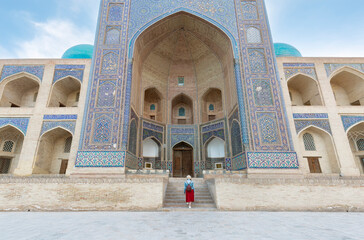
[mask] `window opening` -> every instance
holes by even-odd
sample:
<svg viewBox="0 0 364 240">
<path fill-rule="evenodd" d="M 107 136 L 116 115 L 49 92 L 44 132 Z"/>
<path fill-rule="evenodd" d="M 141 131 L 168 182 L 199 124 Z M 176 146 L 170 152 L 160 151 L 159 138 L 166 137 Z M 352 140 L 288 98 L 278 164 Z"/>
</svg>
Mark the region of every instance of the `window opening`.
<svg viewBox="0 0 364 240">
<path fill-rule="evenodd" d="M 156 108 L 155 104 L 151 104 L 150 106 L 150 110 L 153 111 L 157 110 L 156 109 Z"/>
<path fill-rule="evenodd" d="M 364 151 L 364 139 L 359 139 L 357 142 L 357 147 L 358 151 Z"/>
<path fill-rule="evenodd" d="M 313 136 L 309 133 L 305 133 L 303 136 L 303 139 L 306 152 L 307 151 L 316 151 L 316 148 Z"/>
<path fill-rule="evenodd" d="M 70 153 L 72 142 L 72 137 L 68 137 L 65 142 L 64 151 L 64 153 Z"/>
<path fill-rule="evenodd" d="M 214 111 L 214 106 L 215 105 L 211 104 L 209 106 L 209 111 Z"/>
<path fill-rule="evenodd" d="M 3 146 L 3 152 L 11 152 L 13 151 L 14 143 L 13 141 L 5 141 L 4 145 Z"/>
<path fill-rule="evenodd" d="M 10 107 L 13 108 L 19 108 L 20 106 L 13 103 L 12 102 Z"/>
<path fill-rule="evenodd" d="M 178 79 L 178 86 L 184 86 L 185 82 L 184 76 L 179 76 Z"/>
<path fill-rule="evenodd" d="M 185 108 L 181 108 L 183 107 L 179 108 L 179 115 L 180 117 L 184 117 L 186 115 Z"/>
<path fill-rule="evenodd" d="M 358 100 L 356 101 L 351 103 L 350 105 L 353 106 L 361 106 L 360 101 Z"/>
<path fill-rule="evenodd" d="M 59 102 L 59 107 L 65 107 L 67 106 Z"/>
</svg>

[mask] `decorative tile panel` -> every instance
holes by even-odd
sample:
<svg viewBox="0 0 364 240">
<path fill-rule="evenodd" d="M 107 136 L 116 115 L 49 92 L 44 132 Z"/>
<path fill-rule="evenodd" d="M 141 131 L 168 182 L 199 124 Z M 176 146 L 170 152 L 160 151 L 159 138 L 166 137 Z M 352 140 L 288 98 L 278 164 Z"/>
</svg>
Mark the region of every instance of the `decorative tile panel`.
<svg viewBox="0 0 364 240">
<path fill-rule="evenodd" d="M 260 73 L 267 73 L 266 57 L 265 56 L 264 49 L 256 48 L 258 49 L 248 49 L 250 68 L 251 73 L 259 74 Z"/>
<path fill-rule="evenodd" d="M 242 13 L 244 21 L 245 20 L 256 20 L 260 17 L 258 17 L 258 12 L 257 8 L 256 3 L 257 2 L 249 0 L 251 1 L 241 1 L 242 9 Z"/>
<path fill-rule="evenodd" d="M 234 157 L 233 156 L 232 163 L 232 170 L 242 170 L 247 169 L 247 163 L 245 153 L 243 153 L 238 155 Z"/>
<path fill-rule="evenodd" d="M 124 167 L 125 160 L 126 154 L 124 151 L 114 151 L 110 152 L 106 151 L 99 152 L 101 151 L 79 151 L 77 155 L 76 163 L 75 166 L 78 167 Z"/>
<path fill-rule="evenodd" d="M 9 65 L 5 65 L 3 68 L 1 75 L 0 80 L 1 81 L 10 76 L 16 74 L 24 72 L 27 73 L 34 75 L 42 81 L 44 72 L 44 66 L 42 65 L 29 65 L 25 66 Z"/>
<path fill-rule="evenodd" d="M 262 144 L 280 144 L 280 138 L 278 134 L 278 129 L 276 117 L 275 113 L 265 112 L 261 113 L 257 113 L 257 116 L 259 124 L 259 130 L 261 138 Z"/>
<path fill-rule="evenodd" d="M 269 79 L 254 79 L 253 82 L 254 97 L 256 106 L 273 106 L 273 98 L 272 91 Z"/>
<path fill-rule="evenodd" d="M 71 133 L 74 134 L 76 123 L 75 121 L 44 121 L 42 127 L 41 134 L 39 135 L 43 135 L 46 132 L 51 131 L 49 130 L 55 129 L 59 127 L 67 130 Z"/>
<path fill-rule="evenodd" d="M 12 126 L 16 128 L 21 131 L 24 135 L 25 136 L 27 132 L 27 130 L 29 123 L 29 118 L 0 118 L 0 128 L 2 128 L 8 125 Z"/>
<path fill-rule="evenodd" d="M 296 132 L 299 133 L 304 129 L 310 126 L 314 126 L 327 132 L 330 134 L 331 134 L 331 129 L 330 124 L 328 119 L 313 119 L 309 120 L 294 120 L 296 129 Z"/>
<path fill-rule="evenodd" d="M 77 120 L 77 115 L 44 115 L 43 118 L 43 120 Z"/>
<path fill-rule="evenodd" d="M 347 67 L 355 69 L 364 73 L 364 63 L 362 64 L 325 64 L 325 66 L 326 72 L 328 77 L 330 77 L 332 73 L 341 68 L 346 67 Z"/>
<path fill-rule="evenodd" d="M 126 161 L 126 167 L 130 169 L 138 169 L 138 158 L 134 155 L 128 152 L 126 152 L 126 158 L 125 163 Z"/>
<path fill-rule="evenodd" d="M 106 81 L 100 81 L 100 83 L 97 100 L 97 107 L 103 108 L 106 107 L 113 107 L 115 104 L 116 88 L 116 84 L 115 86 L 116 81 L 108 80 L 104 80 Z"/>
<path fill-rule="evenodd" d="M 56 65 L 54 74 L 53 83 L 54 83 L 59 80 L 66 77 L 73 77 L 77 79 L 81 82 L 83 81 L 83 77 L 84 73 L 85 65 Z"/>
<path fill-rule="evenodd" d="M 293 152 L 289 152 L 283 153 L 285 152 L 278 153 L 270 152 L 272 153 L 264 152 L 248 152 L 247 155 L 249 168 L 260 168 L 275 169 L 273 168 L 282 169 L 288 168 L 291 169 L 298 169 L 299 165 L 297 157 L 297 154 Z"/>
<path fill-rule="evenodd" d="M 299 73 L 301 73 L 305 75 L 307 75 L 316 80 L 318 79 L 317 76 L 315 68 L 315 65 L 312 63 L 305 63 L 307 64 L 299 63 L 290 63 L 288 64 L 283 64 L 284 68 L 284 72 L 285 74 L 286 80 L 290 79 L 291 77 Z"/>
<path fill-rule="evenodd" d="M 328 114 L 326 113 L 295 113 L 294 115 L 293 113 L 293 118 L 296 119 L 328 119 Z"/>
<path fill-rule="evenodd" d="M 203 144 L 204 144 L 210 139 L 212 138 L 210 137 L 217 137 L 223 140 L 225 140 L 225 134 L 224 129 L 219 129 L 221 130 L 216 130 L 208 132 L 203 134 Z"/>
<path fill-rule="evenodd" d="M 101 144 L 110 143 L 111 141 L 111 137 L 113 126 L 112 120 L 113 116 L 110 114 L 96 114 L 95 119 L 94 131 L 93 136 L 93 142 L 96 143 Z"/>
<path fill-rule="evenodd" d="M 345 131 L 348 131 L 348 129 L 360 122 L 364 122 L 364 116 L 341 116 L 342 121 L 344 126 Z"/>
<path fill-rule="evenodd" d="M 225 167 L 227 171 L 231 171 L 232 169 L 232 162 L 231 158 L 226 158 L 225 161 L 225 166 L 227 167 Z"/>
<path fill-rule="evenodd" d="M 121 26 L 107 26 L 106 29 L 105 45 L 115 45 L 120 44 L 121 36 Z"/>
<path fill-rule="evenodd" d="M 117 74 L 118 70 L 119 56 L 119 51 L 117 50 L 104 50 L 103 53 L 102 63 L 101 74 L 106 75 L 113 75 Z"/>
</svg>

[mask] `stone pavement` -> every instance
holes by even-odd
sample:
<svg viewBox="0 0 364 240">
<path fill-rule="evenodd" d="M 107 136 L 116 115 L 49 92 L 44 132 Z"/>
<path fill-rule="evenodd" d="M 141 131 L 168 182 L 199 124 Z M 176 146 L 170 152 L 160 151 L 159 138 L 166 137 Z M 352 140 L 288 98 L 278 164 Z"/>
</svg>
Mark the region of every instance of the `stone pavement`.
<svg viewBox="0 0 364 240">
<path fill-rule="evenodd" d="M 319 240 L 349 240 L 353 239 L 364 240 L 364 213 L 299 213 L 289 212 L 285 213 L 257 212 L 187 212 L 80 212 L 74 213 L 63 212 L 41 213 L 0 213 L 0 239 L 13 240 L 33 239 L 42 240 L 77 239 L 75 240 L 128 239 L 166 239 L 170 240 L 179 239 L 219 239 L 280 240 Z"/>
</svg>

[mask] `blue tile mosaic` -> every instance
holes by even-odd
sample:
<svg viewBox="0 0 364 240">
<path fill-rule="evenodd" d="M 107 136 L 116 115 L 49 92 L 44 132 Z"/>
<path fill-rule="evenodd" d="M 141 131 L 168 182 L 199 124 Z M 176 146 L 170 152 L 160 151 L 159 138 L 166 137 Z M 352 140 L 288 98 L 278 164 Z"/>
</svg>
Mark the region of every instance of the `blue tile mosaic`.
<svg viewBox="0 0 364 240">
<path fill-rule="evenodd" d="M 295 120 L 294 123 L 295 121 L 296 132 L 299 133 L 310 126 L 314 126 L 325 131 L 331 135 L 331 129 L 330 124 L 328 119 L 312 119 L 310 120 Z"/>
<path fill-rule="evenodd" d="M 77 155 L 77 157 L 75 165 L 77 167 L 124 167 L 125 160 L 126 154 L 124 151 L 101 151 L 103 152 L 97 151 L 79 151 Z"/>
<path fill-rule="evenodd" d="M 44 115 L 43 118 L 45 120 L 77 120 L 77 115 Z"/>
<path fill-rule="evenodd" d="M 3 68 L 1 75 L 0 80 L 1 81 L 10 76 L 15 74 L 25 72 L 33 75 L 40 79 L 40 81 L 42 81 L 44 72 L 44 66 L 42 65 L 31 65 L 23 66 L 9 65 L 5 65 Z"/>
<path fill-rule="evenodd" d="M 83 77 L 84 73 L 85 65 L 56 65 L 55 70 L 53 81 L 54 84 L 57 81 L 66 77 L 72 77 L 77 79 L 81 82 L 83 81 Z"/>
<path fill-rule="evenodd" d="M 57 128 L 62 128 L 67 130 L 71 133 L 74 134 L 76 123 L 75 121 L 44 121 L 42 127 L 41 134 L 39 135 L 43 135 L 44 133 Z"/>
<path fill-rule="evenodd" d="M 27 132 L 27 130 L 29 123 L 29 118 L 0 118 L 0 128 L 2 128 L 9 125 L 14 127 L 21 131 L 24 135 L 25 136 Z"/>
<path fill-rule="evenodd" d="M 326 113 L 295 113 L 294 115 L 293 113 L 293 118 L 296 119 L 328 119 L 328 114 Z"/>
<path fill-rule="evenodd" d="M 312 67 L 310 66 L 311 64 L 290 64 L 291 67 L 284 67 L 284 71 L 286 79 L 287 80 L 288 80 L 294 76 L 300 74 L 306 75 L 310 77 L 315 80 L 318 80 L 316 70 L 314 64 L 311 65 L 313 65 Z M 309 66 L 306 66 L 307 65 Z"/>
<path fill-rule="evenodd" d="M 341 117 L 344 127 L 345 131 L 348 131 L 349 129 L 350 128 L 358 123 L 364 122 L 364 116 L 346 116 L 345 115 L 341 116 Z"/>
<path fill-rule="evenodd" d="M 249 168 L 260 168 L 275 169 L 275 168 L 279 169 L 283 169 L 287 168 L 292 169 L 298 169 L 299 167 L 298 159 L 297 158 L 297 154 L 293 152 L 289 152 L 285 153 L 283 152 L 279 153 L 271 152 L 272 153 L 264 152 L 248 152 L 247 154 L 248 164 Z"/>
<path fill-rule="evenodd" d="M 325 64 L 325 67 L 328 78 L 329 76 L 330 78 L 331 74 L 340 69 L 340 68 L 347 67 L 355 69 L 364 73 L 364 63 L 362 64 Z"/>
</svg>

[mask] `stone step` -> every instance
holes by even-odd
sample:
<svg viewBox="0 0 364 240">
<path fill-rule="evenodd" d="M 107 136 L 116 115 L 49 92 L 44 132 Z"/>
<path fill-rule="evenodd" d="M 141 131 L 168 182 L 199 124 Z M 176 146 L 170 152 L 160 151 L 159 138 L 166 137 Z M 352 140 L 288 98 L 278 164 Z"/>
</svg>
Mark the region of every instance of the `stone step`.
<svg viewBox="0 0 364 240">
<path fill-rule="evenodd" d="M 181 199 L 185 198 L 185 195 L 166 195 L 165 198 L 168 199 Z M 205 195 L 195 195 L 195 199 L 212 199 L 211 196 Z"/>
<path fill-rule="evenodd" d="M 192 203 L 192 208 L 215 208 L 215 204 L 211 203 Z M 189 209 L 188 208 L 187 204 L 171 203 L 165 203 L 164 206 L 167 207 L 171 207 L 173 208 L 178 207 L 185 208 Z"/>
<path fill-rule="evenodd" d="M 202 212 L 215 211 L 219 211 L 214 207 L 209 208 L 207 207 L 201 208 L 197 208 L 193 207 L 190 209 L 187 207 L 166 207 L 161 209 L 158 211 L 169 212 Z"/>
<path fill-rule="evenodd" d="M 193 203 L 198 204 L 213 204 L 215 203 L 211 200 L 195 200 L 195 202 Z M 176 200 L 172 201 L 168 200 L 170 201 L 165 201 L 166 204 L 185 204 L 187 203 L 183 200 Z"/>
</svg>

